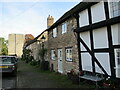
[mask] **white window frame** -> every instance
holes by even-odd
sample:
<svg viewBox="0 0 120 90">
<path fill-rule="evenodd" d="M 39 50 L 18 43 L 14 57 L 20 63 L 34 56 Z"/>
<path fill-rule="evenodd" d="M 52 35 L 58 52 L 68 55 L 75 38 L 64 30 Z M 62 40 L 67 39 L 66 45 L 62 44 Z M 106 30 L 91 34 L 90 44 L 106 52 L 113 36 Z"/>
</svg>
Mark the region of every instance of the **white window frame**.
<svg viewBox="0 0 120 90">
<path fill-rule="evenodd" d="M 73 61 L 72 56 L 72 48 L 66 48 L 66 61 L 71 62 Z"/>
<path fill-rule="evenodd" d="M 110 11 L 112 19 L 114 17 L 120 16 L 120 7 L 119 3 L 120 5 L 120 0 L 119 2 L 115 2 L 113 1 L 111 2 L 110 3 L 110 9 L 112 11 Z"/>
<path fill-rule="evenodd" d="M 66 33 L 67 31 L 67 23 L 65 22 L 63 23 L 62 24 L 62 34 Z"/>
<path fill-rule="evenodd" d="M 57 28 L 54 28 L 53 31 L 53 36 L 54 38 L 57 37 Z"/>
<path fill-rule="evenodd" d="M 51 60 L 55 60 L 55 50 L 51 50 Z"/>
<path fill-rule="evenodd" d="M 88 13 L 88 9 L 85 10 L 79 13 L 79 23 L 80 27 L 86 26 L 89 25 Z"/>
<path fill-rule="evenodd" d="M 117 65 L 120 66 L 120 50 L 117 50 L 117 56 L 116 54 L 117 60 Z"/>
</svg>

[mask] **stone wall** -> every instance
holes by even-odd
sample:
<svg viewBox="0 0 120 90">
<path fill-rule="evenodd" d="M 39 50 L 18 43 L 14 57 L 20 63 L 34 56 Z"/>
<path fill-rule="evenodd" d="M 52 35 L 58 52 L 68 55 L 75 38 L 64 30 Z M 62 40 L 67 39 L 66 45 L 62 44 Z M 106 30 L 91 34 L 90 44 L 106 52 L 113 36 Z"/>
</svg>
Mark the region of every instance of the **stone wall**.
<svg viewBox="0 0 120 90">
<path fill-rule="evenodd" d="M 61 26 L 60 24 L 57 28 L 57 37 L 53 38 L 52 35 L 52 30 L 49 30 L 48 35 L 48 58 L 50 62 L 50 68 L 52 68 L 52 63 L 53 65 L 53 70 L 57 72 L 58 70 L 58 49 L 62 49 L 63 53 L 62 59 L 63 69 L 63 74 L 65 74 L 71 70 L 72 69 L 74 69 L 76 73 L 77 71 L 78 73 L 78 55 L 77 42 L 77 38 L 74 33 L 73 30 L 73 26 L 75 29 L 76 25 L 76 20 L 74 18 L 70 18 L 72 19 L 67 20 L 67 32 L 63 34 L 62 33 Z M 65 56 L 66 58 L 65 53 L 66 48 L 70 48 L 68 47 L 72 47 L 72 57 L 73 61 L 71 62 L 66 61 Z M 55 50 L 56 54 L 56 56 L 55 60 L 51 60 L 51 50 Z"/>
</svg>

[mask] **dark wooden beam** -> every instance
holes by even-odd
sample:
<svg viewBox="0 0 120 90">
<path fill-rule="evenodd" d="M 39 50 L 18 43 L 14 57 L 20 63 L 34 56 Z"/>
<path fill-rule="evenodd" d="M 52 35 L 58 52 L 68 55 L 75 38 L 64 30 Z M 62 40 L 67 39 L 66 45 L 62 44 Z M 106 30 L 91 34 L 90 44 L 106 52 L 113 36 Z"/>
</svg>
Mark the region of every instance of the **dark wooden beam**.
<svg viewBox="0 0 120 90">
<path fill-rule="evenodd" d="M 93 51 L 93 56 L 95 56 L 94 51 L 94 45 L 93 34 L 93 30 L 91 28 L 90 32 L 90 36 L 91 48 L 92 53 Z M 91 8 L 89 6 L 88 11 L 88 15 L 89 21 L 89 25 L 92 25 L 92 21 Z M 92 61 L 92 69 L 95 74 L 95 68 L 96 70 L 95 66 L 95 62 L 93 57 L 91 57 Z"/>
<path fill-rule="evenodd" d="M 112 37 L 111 25 L 107 24 L 107 28 L 108 38 L 109 52 L 110 62 L 111 76 L 112 78 L 116 78 L 116 73 L 114 68 L 115 66 L 115 57 L 113 44 L 112 39 L 113 38 L 115 37 Z M 105 12 L 106 20 L 109 20 L 110 19 L 109 14 L 109 9 L 108 2 L 104 2 L 104 6 Z"/>
<path fill-rule="evenodd" d="M 114 48 L 120 48 L 120 45 L 113 45 Z"/>
<path fill-rule="evenodd" d="M 109 48 L 101 48 L 99 49 L 94 49 L 95 54 L 97 51 L 98 53 L 109 52 L 110 51 Z"/>
<path fill-rule="evenodd" d="M 103 27 L 110 25 L 113 25 L 117 23 L 120 23 L 120 16 L 116 17 L 110 19 L 104 20 L 100 22 L 89 25 L 75 29 L 74 32 L 82 32 L 89 31 L 93 29 L 97 29 Z"/>
<path fill-rule="evenodd" d="M 98 60 L 94 55 L 94 54 L 88 47 L 80 37 L 80 41 L 82 44 L 86 49 L 91 56 L 92 58 L 93 56 L 94 60 L 96 63 L 104 73 L 106 76 L 107 78 L 109 76 L 105 70 L 99 62 Z"/>
</svg>

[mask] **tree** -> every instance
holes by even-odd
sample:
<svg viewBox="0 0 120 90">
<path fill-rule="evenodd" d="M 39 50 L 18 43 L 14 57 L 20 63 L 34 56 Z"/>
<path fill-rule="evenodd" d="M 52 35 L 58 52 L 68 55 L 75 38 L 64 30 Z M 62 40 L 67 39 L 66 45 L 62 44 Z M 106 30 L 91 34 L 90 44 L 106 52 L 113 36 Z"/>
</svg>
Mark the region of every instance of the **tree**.
<svg viewBox="0 0 120 90">
<path fill-rule="evenodd" d="M 27 64 L 30 60 L 31 62 L 30 53 L 33 52 L 29 49 L 23 49 L 23 52 L 22 59 L 26 61 Z"/>
<path fill-rule="evenodd" d="M 47 53 L 47 49 L 45 48 L 41 48 L 39 51 L 40 59 L 41 57 L 40 68 L 43 70 L 48 70 L 49 64 L 49 62 L 44 60 L 46 59 L 44 58 L 46 53 Z"/>
<path fill-rule="evenodd" d="M 8 41 L 3 38 L 0 38 L 0 55 L 7 55 L 8 53 L 8 48 L 7 47 Z"/>
<path fill-rule="evenodd" d="M 41 48 L 39 51 L 39 56 L 40 54 L 41 61 L 45 61 L 45 59 L 44 59 L 46 52 L 47 54 L 47 49 L 45 48 Z"/>
</svg>

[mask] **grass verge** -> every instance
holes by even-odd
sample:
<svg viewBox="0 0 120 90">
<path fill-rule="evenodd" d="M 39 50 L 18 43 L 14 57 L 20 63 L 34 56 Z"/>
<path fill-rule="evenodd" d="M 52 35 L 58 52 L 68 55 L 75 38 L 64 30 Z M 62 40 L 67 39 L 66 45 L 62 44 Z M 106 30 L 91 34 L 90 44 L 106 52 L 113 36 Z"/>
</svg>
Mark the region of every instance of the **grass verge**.
<svg viewBox="0 0 120 90">
<path fill-rule="evenodd" d="M 47 77 L 54 81 L 58 86 L 59 84 L 58 88 L 87 88 L 90 89 L 88 88 L 93 89 L 95 88 L 95 85 L 88 83 L 84 82 L 80 82 L 80 84 L 73 84 L 73 82 L 69 79 L 68 79 L 67 75 L 63 75 L 59 73 L 51 71 L 44 71 L 40 70 L 39 66 L 32 66 L 35 70 L 35 71 L 40 73 L 44 75 L 47 75 Z"/>
</svg>

